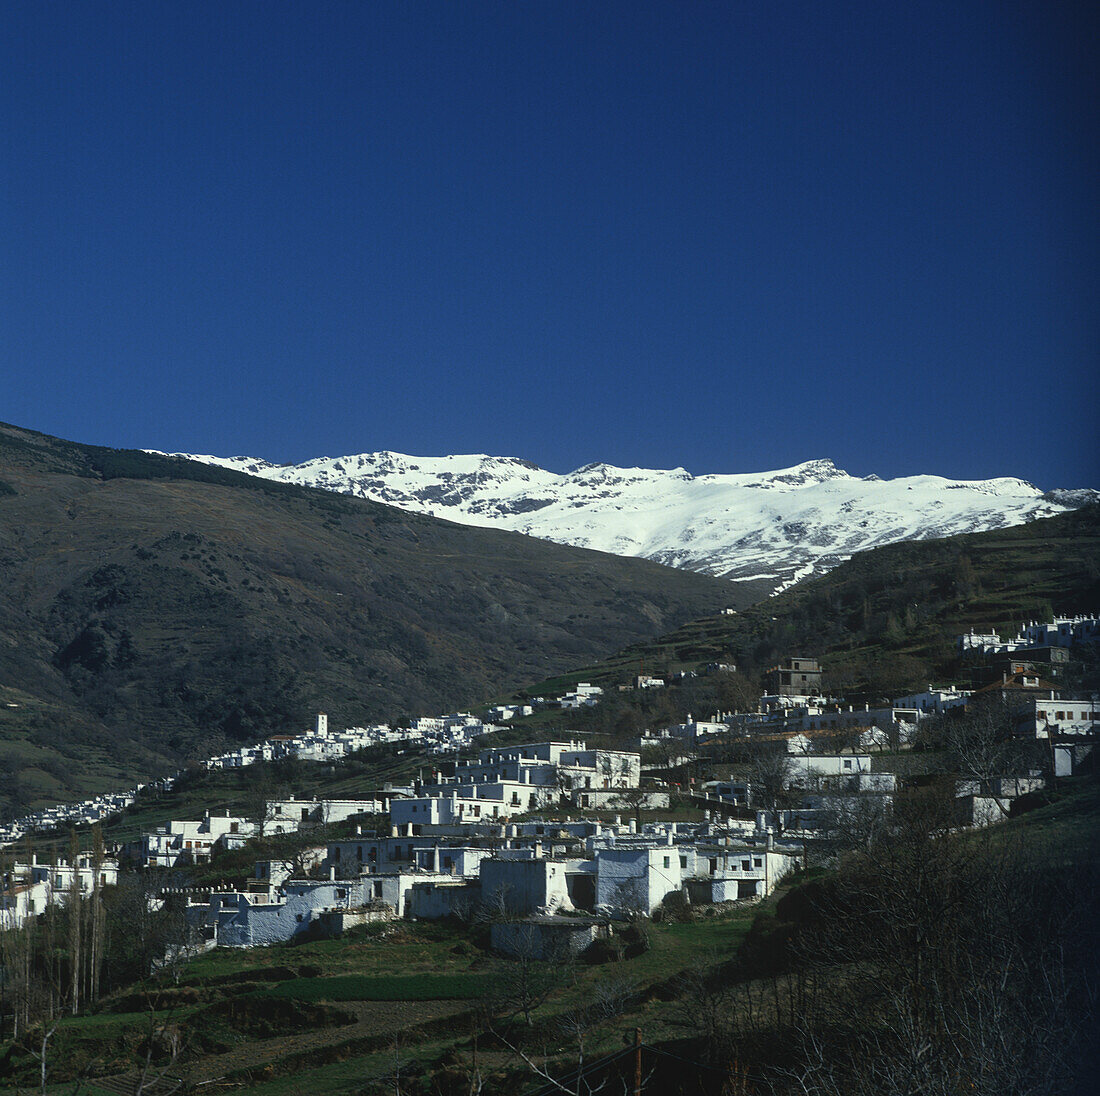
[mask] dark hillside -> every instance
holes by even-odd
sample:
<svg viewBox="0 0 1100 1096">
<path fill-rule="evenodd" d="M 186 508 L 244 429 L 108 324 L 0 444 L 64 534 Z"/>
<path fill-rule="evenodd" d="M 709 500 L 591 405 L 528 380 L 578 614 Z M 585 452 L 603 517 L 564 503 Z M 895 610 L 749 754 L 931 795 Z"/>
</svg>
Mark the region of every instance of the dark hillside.
<svg viewBox="0 0 1100 1096">
<path fill-rule="evenodd" d="M 188 461 L 70 443 L 10 426 L 0 428 L 0 809 L 59 799 L 151 772 L 157 766 L 305 724 L 315 710 L 326 710 L 336 724 L 436 711 L 477 701 L 518 684 L 595 658 L 730 602 L 729 583 L 652 564 L 410 514 L 379 504 L 266 481 Z"/>
<path fill-rule="evenodd" d="M 1100 507 L 1092 506 L 1021 526 L 936 540 L 901 543 L 858 554 L 831 572 L 730 616 L 713 616 L 690 623 L 661 638 L 632 645 L 611 659 L 573 672 L 552 683 L 555 688 L 580 679 L 604 683 L 624 682 L 641 669 L 658 675 L 711 662 L 733 662 L 749 674 L 765 669 L 775 661 L 796 654 L 823 655 L 830 689 L 888 695 L 960 670 L 951 638 L 971 628 L 1013 634 L 1023 619 L 1100 609 Z M 532 686 L 530 693 L 544 692 L 544 686 Z"/>
</svg>

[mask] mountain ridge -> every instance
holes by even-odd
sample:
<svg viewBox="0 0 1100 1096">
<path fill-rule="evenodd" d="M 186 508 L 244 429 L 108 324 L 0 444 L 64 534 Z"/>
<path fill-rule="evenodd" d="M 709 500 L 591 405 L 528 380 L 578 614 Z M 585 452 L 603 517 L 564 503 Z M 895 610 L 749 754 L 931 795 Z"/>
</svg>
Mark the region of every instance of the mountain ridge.
<svg viewBox="0 0 1100 1096">
<path fill-rule="evenodd" d="M 491 529 L 480 529 L 362 500 L 135 451 L 86 446 L 0 423 L 0 762 L 0 811 L 84 796 L 106 786 L 126 786 L 195 756 L 209 756 L 227 745 L 305 726 L 316 710 L 346 724 L 451 710 L 720 608 L 731 600 L 729 588 L 719 580 Z"/>
<path fill-rule="evenodd" d="M 472 454 L 426 458 L 384 450 L 280 465 L 253 457 L 171 454 L 279 482 L 312 486 L 484 528 L 505 528 L 554 542 L 651 559 L 672 567 L 720 576 L 736 582 L 768 582 L 776 593 L 811 575 L 823 573 L 858 552 L 898 541 L 931 539 L 1015 525 L 1064 512 L 1100 500 L 1100 492 L 1088 488 L 1045 491 L 1015 476 L 963 482 L 925 474 L 885 480 L 876 475 L 853 477 L 826 457 L 769 472 L 695 475 L 684 469 L 623 468 L 597 461 L 564 474 L 551 473 L 522 458 Z"/>
</svg>

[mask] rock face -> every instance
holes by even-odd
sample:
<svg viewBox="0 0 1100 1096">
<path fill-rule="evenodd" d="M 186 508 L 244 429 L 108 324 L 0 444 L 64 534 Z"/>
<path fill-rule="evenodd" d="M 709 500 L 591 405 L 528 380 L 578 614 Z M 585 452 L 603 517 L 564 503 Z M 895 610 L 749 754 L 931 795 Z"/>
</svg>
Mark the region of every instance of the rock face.
<svg viewBox="0 0 1100 1096">
<path fill-rule="evenodd" d="M 668 565 L 742 581 L 767 582 L 776 592 L 807 576 L 829 570 L 858 551 L 903 540 L 926 539 L 1015 525 L 1089 504 L 1100 496 L 1092 489 L 1044 491 L 1013 477 L 966 482 L 925 475 L 887 480 L 875 476 L 853 477 L 824 458 L 774 472 L 695 476 L 680 467 L 672 470 L 625 469 L 598 462 L 561 476 L 518 458 L 481 455 L 418 457 L 380 451 L 336 458 L 318 458 L 299 465 L 276 465 L 252 458 L 189 457 L 273 480 L 324 488 L 471 525 L 508 529 L 555 542 L 652 559 Z"/>
</svg>

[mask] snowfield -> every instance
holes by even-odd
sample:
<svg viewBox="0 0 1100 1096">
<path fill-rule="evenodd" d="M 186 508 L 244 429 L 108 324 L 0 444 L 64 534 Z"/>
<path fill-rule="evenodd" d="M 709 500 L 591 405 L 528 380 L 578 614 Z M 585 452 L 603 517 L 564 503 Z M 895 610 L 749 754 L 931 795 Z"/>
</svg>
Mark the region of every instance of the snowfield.
<svg viewBox="0 0 1100 1096">
<path fill-rule="evenodd" d="M 965 482 L 924 475 L 887 480 L 874 476 L 852 477 L 824 458 L 774 472 L 693 476 L 684 469 L 654 470 L 593 464 L 560 476 L 519 458 L 480 455 L 414 457 L 390 451 L 332 458 L 320 457 L 298 465 L 277 465 L 255 458 L 172 454 L 274 480 L 327 489 L 466 524 L 512 530 L 543 539 L 628 556 L 641 556 L 672 566 L 744 581 L 766 578 L 777 592 L 805 577 L 827 571 L 856 552 L 896 541 L 933 538 L 1025 523 L 1100 499 L 1097 490 L 1045 492 L 1014 477 Z"/>
</svg>

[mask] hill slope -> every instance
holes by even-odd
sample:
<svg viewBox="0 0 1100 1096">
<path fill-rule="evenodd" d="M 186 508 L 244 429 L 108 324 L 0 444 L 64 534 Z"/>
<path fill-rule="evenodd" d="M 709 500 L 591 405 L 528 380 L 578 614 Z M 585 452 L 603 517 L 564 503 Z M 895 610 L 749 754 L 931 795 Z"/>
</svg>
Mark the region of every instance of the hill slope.
<svg viewBox="0 0 1100 1096">
<path fill-rule="evenodd" d="M 773 472 L 694 476 L 683 469 L 656 470 L 593 464 L 561 476 L 522 459 L 481 455 L 422 457 L 382 452 L 313 460 L 287 467 L 251 458 L 191 457 L 275 481 L 320 487 L 482 527 L 505 528 L 557 542 L 652 559 L 673 566 L 783 588 L 809 575 L 823 573 L 857 552 L 897 541 L 933 538 L 1016 525 L 1100 499 L 1098 491 L 1043 491 L 1013 477 L 965 483 L 928 475 L 889 480 L 851 476 L 824 459 Z"/>
<path fill-rule="evenodd" d="M 326 710 L 337 724 L 465 705 L 526 680 L 593 658 L 729 603 L 730 586 L 715 579 L 503 532 L 461 526 L 362 500 L 265 481 L 218 468 L 134 452 L 85 446 L 0 425 L 0 792 L 0 809 L 64 797 L 151 771 L 156 765 L 303 724 L 314 710 Z"/>
<path fill-rule="evenodd" d="M 609 659 L 571 672 L 565 679 L 623 683 L 642 665 L 649 672 L 668 672 L 708 662 L 733 662 L 752 674 L 790 655 L 823 656 L 830 688 L 888 696 L 957 671 L 953 637 L 971 628 L 986 630 L 992 626 L 1011 634 L 1024 619 L 1097 610 L 1100 605 L 1100 506 L 1094 505 L 1018 527 L 935 540 L 894 544 L 858 554 L 828 574 L 799 584 L 789 591 L 730 616 L 717 616 L 691 622 L 666 636 L 632 645 Z"/>
</svg>

